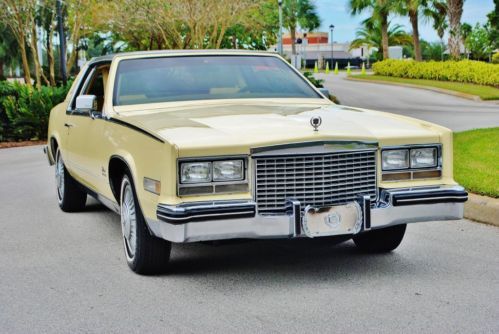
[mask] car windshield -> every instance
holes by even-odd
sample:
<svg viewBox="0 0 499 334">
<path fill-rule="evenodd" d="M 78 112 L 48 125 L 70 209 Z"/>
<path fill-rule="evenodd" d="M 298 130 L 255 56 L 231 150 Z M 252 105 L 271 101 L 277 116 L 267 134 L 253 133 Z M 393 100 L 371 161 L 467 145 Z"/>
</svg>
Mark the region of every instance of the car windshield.
<svg viewBox="0 0 499 334">
<path fill-rule="evenodd" d="M 307 82 L 291 69 L 289 65 L 280 59 L 272 56 L 171 56 L 173 57 L 133 59 L 124 60 L 119 63 L 115 82 L 114 97 L 114 105 L 127 105 L 175 101 L 221 99 L 254 98 L 320 98 L 320 96 Z"/>
</svg>

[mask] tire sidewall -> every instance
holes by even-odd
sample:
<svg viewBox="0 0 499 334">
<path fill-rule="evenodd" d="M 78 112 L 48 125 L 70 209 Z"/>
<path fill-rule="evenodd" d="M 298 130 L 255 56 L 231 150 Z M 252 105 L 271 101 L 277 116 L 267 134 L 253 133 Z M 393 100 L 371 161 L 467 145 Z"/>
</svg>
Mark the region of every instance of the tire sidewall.
<svg viewBox="0 0 499 334">
<path fill-rule="evenodd" d="M 61 194 L 61 192 L 59 188 L 59 186 L 56 182 L 56 193 L 59 206 L 62 208 L 64 204 L 65 194 L 67 187 L 66 182 L 67 184 L 67 175 L 66 168 L 64 164 L 64 161 L 61 154 L 60 149 L 57 149 L 56 154 L 56 165 L 55 163 L 56 172 L 57 174 L 57 170 L 59 167 L 59 163 L 63 164 L 62 165 L 62 171 L 64 179 L 63 181 L 64 183 L 64 189 Z"/>
<path fill-rule="evenodd" d="M 123 226 L 122 228 L 123 248 L 127 262 L 132 269 L 136 267 L 138 260 L 141 256 L 140 252 L 141 250 L 141 245 L 143 234 L 144 219 L 139 205 L 137 197 L 133 180 L 129 172 L 126 172 L 123 177 L 121 182 L 120 191 L 120 225 L 121 223 L 122 216 L 121 208 L 123 204 L 125 186 L 129 186 L 130 187 L 135 207 L 135 217 L 136 221 L 135 228 L 135 249 L 131 258 L 127 248 L 127 245 L 123 231 Z"/>
</svg>

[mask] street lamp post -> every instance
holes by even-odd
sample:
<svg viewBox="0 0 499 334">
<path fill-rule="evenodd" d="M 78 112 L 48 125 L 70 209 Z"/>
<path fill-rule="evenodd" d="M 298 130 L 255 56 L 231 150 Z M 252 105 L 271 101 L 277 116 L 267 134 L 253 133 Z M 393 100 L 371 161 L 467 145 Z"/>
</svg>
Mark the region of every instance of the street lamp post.
<svg viewBox="0 0 499 334">
<path fill-rule="evenodd" d="M 279 26 L 278 45 L 278 53 L 281 55 L 283 55 L 283 42 L 282 38 L 283 28 L 282 6 L 282 0 L 278 0 L 278 8 L 279 22 Z"/>
<path fill-rule="evenodd" d="M 333 60 L 334 58 L 333 48 L 334 44 L 333 34 L 334 26 L 332 23 L 329 27 L 330 28 L 331 36 L 331 68 L 334 68 Z"/>
</svg>

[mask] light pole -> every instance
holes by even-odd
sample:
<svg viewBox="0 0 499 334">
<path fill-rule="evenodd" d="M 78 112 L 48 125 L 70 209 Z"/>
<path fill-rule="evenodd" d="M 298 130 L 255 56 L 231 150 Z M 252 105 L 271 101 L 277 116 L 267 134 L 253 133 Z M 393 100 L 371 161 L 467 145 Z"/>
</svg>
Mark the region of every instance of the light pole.
<svg viewBox="0 0 499 334">
<path fill-rule="evenodd" d="M 282 0 L 278 0 L 278 6 L 279 24 L 278 43 L 278 53 L 281 55 L 283 55 L 283 45 L 282 34 L 283 26 L 282 7 Z"/>
<path fill-rule="evenodd" d="M 331 69 L 334 68 L 333 59 L 334 58 L 333 47 L 334 43 L 333 36 L 334 25 L 332 24 L 328 27 L 330 28 L 331 36 Z"/>
</svg>

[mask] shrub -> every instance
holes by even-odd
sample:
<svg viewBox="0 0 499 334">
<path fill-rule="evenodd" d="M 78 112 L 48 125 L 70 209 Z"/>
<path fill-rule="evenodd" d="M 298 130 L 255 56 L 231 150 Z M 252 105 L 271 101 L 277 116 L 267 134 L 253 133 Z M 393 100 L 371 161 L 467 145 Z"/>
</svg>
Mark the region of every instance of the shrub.
<svg viewBox="0 0 499 334">
<path fill-rule="evenodd" d="M 319 88 L 323 88 L 324 86 L 323 87 L 324 80 L 315 78 L 312 72 L 309 72 L 307 71 L 302 74 L 316 87 Z M 340 104 L 340 102 L 337 97 L 331 94 L 328 95 L 330 96 L 328 96 L 330 100 L 337 104 Z"/>
<path fill-rule="evenodd" d="M 323 88 L 324 79 L 316 79 L 313 74 L 314 73 L 310 72 L 307 71 L 302 74 L 316 87 L 319 88 Z"/>
<path fill-rule="evenodd" d="M 373 71 L 378 75 L 418 79 L 422 79 L 446 81 L 451 81 L 469 83 L 499 87 L 499 65 L 489 64 L 483 62 L 467 60 L 455 61 L 438 61 L 418 62 L 410 60 L 402 60 L 389 59 L 373 64 Z"/>
<path fill-rule="evenodd" d="M 49 113 L 53 107 L 64 100 L 69 88 L 69 85 L 62 87 L 43 87 L 39 90 L 17 83 L 11 83 L 4 81 L 0 81 L 0 141 L 14 141 L 23 140 L 46 139 Z"/>
<path fill-rule="evenodd" d="M 499 52 L 496 52 L 492 57 L 492 63 L 495 64 L 499 64 Z"/>
</svg>

